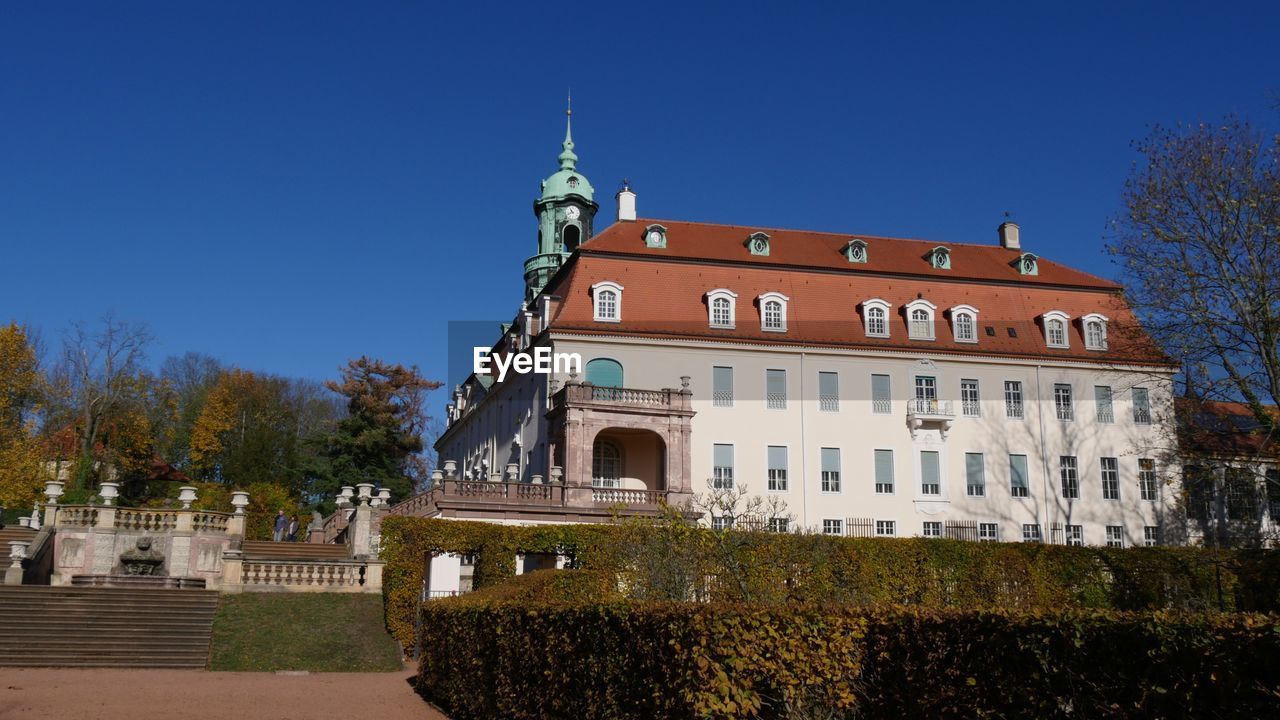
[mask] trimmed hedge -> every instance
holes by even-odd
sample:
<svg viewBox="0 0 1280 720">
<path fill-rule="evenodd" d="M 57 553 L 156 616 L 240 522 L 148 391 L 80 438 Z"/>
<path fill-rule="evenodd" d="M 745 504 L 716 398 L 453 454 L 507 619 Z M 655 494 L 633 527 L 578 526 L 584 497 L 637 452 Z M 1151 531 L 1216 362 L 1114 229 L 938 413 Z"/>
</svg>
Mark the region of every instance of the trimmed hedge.
<svg viewBox="0 0 1280 720">
<path fill-rule="evenodd" d="M 1142 717 L 1253 718 L 1273 716 L 1280 701 L 1280 620 L 1273 616 L 1076 611 L 1048 614 L 898 608 L 889 610 L 766 605 L 619 602 L 598 604 L 496 602 L 479 595 L 433 602 L 426 605 L 419 690 L 458 720 L 500 717 L 526 720 L 574 717 L 613 720 L 648 718 L 797 718 L 1012 717 L 1045 718 Z"/>
<path fill-rule="evenodd" d="M 726 536 L 695 528 L 673 529 L 656 524 L 506 526 L 488 523 L 388 516 L 382 525 L 382 556 L 386 561 L 384 591 L 387 627 L 405 648 L 411 648 L 425 561 L 432 553 L 476 554 L 474 587 L 481 590 L 514 577 L 516 553 L 556 553 L 568 556 L 573 566 L 615 574 L 635 596 L 664 598 L 660 593 L 638 591 L 659 586 L 645 574 L 681 571 L 692 577 L 717 579 L 705 585 L 705 599 L 725 602 L 846 604 L 860 606 L 903 604 L 940 608 L 1056 610 L 1065 608 L 1127 610 L 1241 610 L 1271 612 L 1280 610 L 1280 551 L 1213 551 L 1195 548 L 1102 548 L 1013 543 L 984 543 L 918 538 L 884 539 L 762 533 L 730 533 Z M 733 568 L 726 563 L 725 537 L 732 542 Z"/>
</svg>

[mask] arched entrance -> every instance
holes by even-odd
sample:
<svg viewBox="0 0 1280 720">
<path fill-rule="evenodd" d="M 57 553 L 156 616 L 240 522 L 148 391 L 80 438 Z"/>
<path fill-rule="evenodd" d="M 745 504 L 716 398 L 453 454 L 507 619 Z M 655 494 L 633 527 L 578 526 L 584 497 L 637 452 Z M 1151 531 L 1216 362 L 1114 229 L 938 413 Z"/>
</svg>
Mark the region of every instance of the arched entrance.
<svg viewBox="0 0 1280 720">
<path fill-rule="evenodd" d="M 591 462 L 593 487 L 648 491 L 666 490 L 666 444 L 661 435 L 652 430 L 620 427 L 610 427 L 600 431 L 593 440 Z"/>
</svg>

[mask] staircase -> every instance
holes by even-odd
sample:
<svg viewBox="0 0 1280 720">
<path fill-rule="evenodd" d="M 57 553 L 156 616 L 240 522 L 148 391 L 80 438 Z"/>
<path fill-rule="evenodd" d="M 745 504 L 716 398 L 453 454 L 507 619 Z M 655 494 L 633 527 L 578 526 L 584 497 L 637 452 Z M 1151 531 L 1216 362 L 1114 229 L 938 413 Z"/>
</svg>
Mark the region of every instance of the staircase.
<svg viewBox="0 0 1280 720">
<path fill-rule="evenodd" d="M 241 547 L 245 560 L 278 560 L 305 561 L 309 560 L 320 561 L 346 560 L 350 559 L 349 551 L 346 545 L 340 544 L 302 543 L 258 541 L 244 541 Z"/>
<path fill-rule="evenodd" d="M 214 616 L 218 605 L 217 591 L 132 589 L 88 587 L 0 586 L 0 666 L 204 668 L 207 664 Z"/>
<path fill-rule="evenodd" d="M 7 543 L 12 540 L 16 540 L 29 542 L 33 540 L 37 531 L 26 527 L 9 525 L 0 529 L 0 560 L 6 566 L 10 547 Z"/>
</svg>

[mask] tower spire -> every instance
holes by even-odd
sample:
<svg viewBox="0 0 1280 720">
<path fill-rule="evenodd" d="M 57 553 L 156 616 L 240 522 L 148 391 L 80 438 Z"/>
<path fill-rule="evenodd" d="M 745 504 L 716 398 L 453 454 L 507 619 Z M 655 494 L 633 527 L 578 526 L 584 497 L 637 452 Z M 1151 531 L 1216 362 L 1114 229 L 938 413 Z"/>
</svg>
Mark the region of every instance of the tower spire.
<svg viewBox="0 0 1280 720">
<path fill-rule="evenodd" d="M 567 96 L 566 113 L 566 135 L 562 146 L 564 151 L 558 157 L 561 169 L 566 170 L 574 170 L 576 167 L 577 155 L 573 152 L 574 144 L 571 134 L 571 118 L 572 114 L 571 105 L 571 90 Z"/>
</svg>

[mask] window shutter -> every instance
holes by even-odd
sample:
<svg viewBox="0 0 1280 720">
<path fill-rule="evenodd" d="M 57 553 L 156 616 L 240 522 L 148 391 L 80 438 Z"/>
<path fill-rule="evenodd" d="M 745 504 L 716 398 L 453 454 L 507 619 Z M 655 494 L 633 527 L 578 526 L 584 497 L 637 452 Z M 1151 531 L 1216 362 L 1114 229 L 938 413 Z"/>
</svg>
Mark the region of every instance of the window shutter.
<svg viewBox="0 0 1280 720">
<path fill-rule="evenodd" d="M 984 485 L 985 481 L 984 476 L 984 458 L 982 454 L 978 453 L 966 453 L 965 459 L 967 484 L 977 486 Z"/>
<path fill-rule="evenodd" d="M 894 480 L 893 463 L 893 450 L 874 450 L 875 476 L 875 482 L 879 484 L 893 484 Z"/>
<path fill-rule="evenodd" d="M 1027 456 L 1023 455 L 1009 455 L 1011 487 L 1029 487 L 1028 479 Z"/>
<path fill-rule="evenodd" d="M 821 448 L 822 472 L 839 472 L 840 468 L 840 452 L 838 448 Z"/>
<path fill-rule="evenodd" d="M 714 465 L 717 467 L 733 467 L 733 462 L 734 446 L 731 444 L 714 444 Z"/>
<path fill-rule="evenodd" d="M 787 448 L 784 446 L 768 446 L 768 467 L 772 470 L 785 470 L 787 467 Z"/>
<path fill-rule="evenodd" d="M 922 451 L 921 456 L 922 484 L 927 485 L 940 485 L 939 453 L 935 451 Z"/>
</svg>

